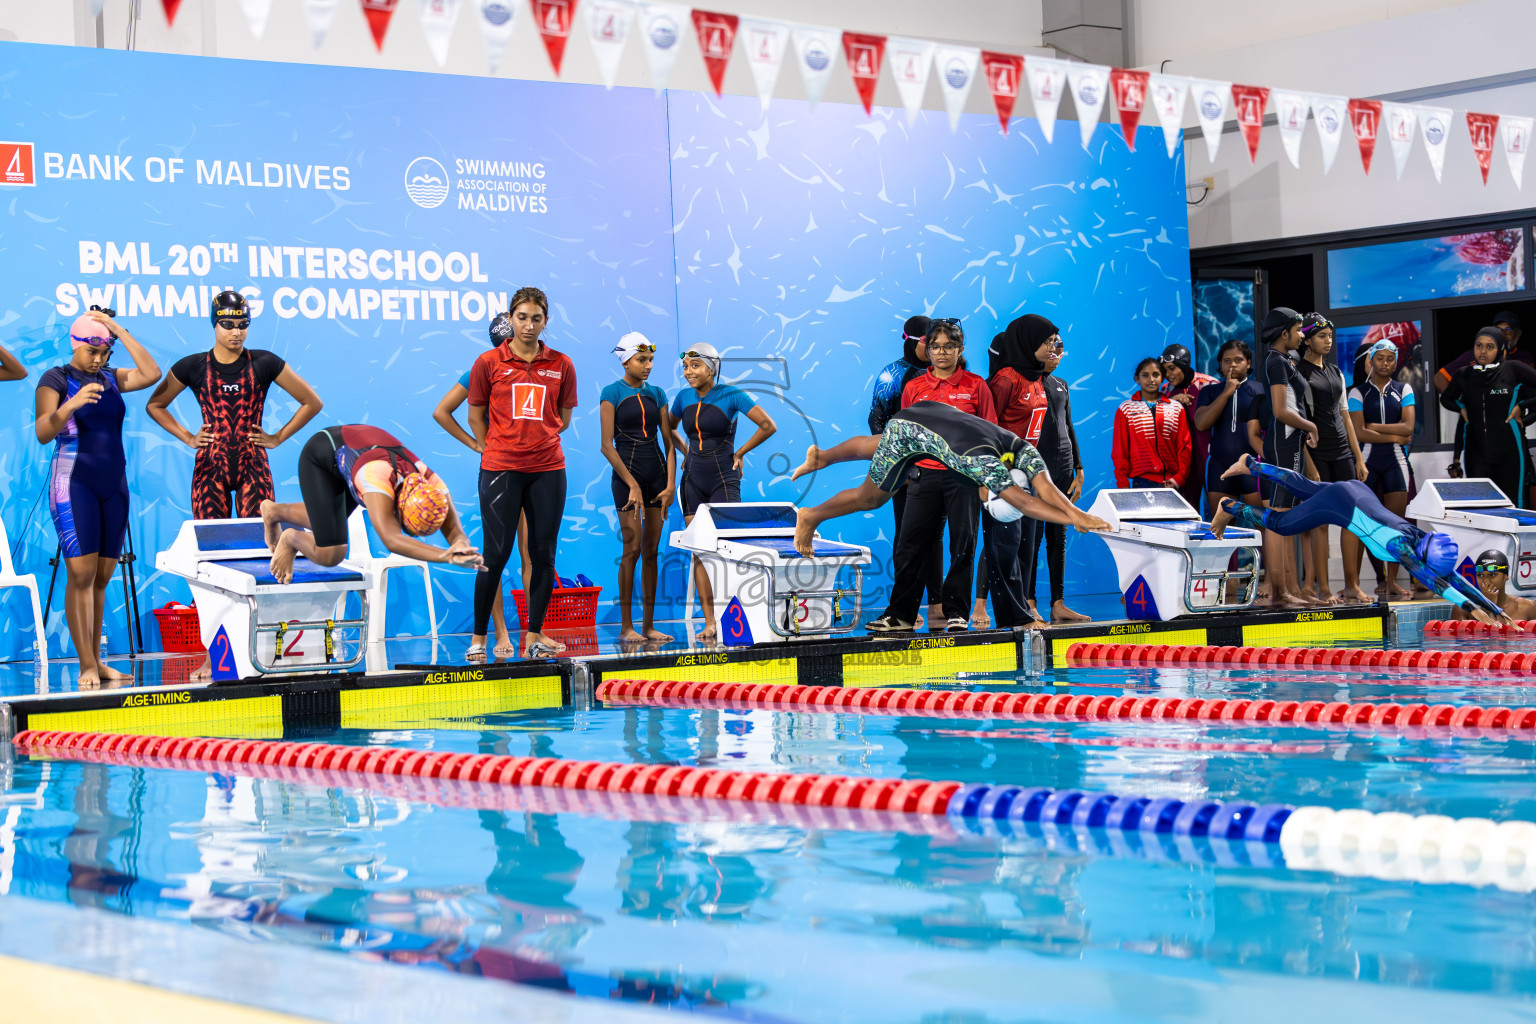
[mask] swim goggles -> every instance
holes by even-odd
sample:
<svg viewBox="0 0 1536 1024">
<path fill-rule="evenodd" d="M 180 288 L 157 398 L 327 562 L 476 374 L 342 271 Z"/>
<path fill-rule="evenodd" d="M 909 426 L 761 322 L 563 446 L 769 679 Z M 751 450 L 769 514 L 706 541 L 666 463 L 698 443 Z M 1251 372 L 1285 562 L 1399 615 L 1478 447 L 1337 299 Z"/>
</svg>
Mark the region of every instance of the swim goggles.
<svg viewBox="0 0 1536 1024">
<path fill-rule="evenodd" d="M 219 319 L 216 325 L 226 330 L 240 330 L 248 328 L 251 322 L 249 318 L 244 318 L 240 319 Z"/>
<path fill-rule="evenodd" d="M 1476 570 L 1477 574 L 1490 573 L 1509 573 L 1508 557 L 1485 555 L 1479 558 L 1476 564 Z"/>
</svg>

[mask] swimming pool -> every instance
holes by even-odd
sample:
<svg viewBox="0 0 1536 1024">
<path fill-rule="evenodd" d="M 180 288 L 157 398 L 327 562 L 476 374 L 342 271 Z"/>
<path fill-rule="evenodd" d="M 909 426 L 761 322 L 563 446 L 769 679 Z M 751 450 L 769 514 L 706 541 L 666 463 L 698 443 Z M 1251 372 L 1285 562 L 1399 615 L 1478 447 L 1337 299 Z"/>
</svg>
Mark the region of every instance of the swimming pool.
<svg viewBox="0 0 1536 1024">
<path fill-rule="evenodd" d="M 548 990 L 752 1021 L 1244 1020 L 1392 1013 L 1404 1019 L 1536 1017 L 1536 901 L 1530 894 L 1289 870 L 1259 849 L 1163 836 L 1126 843 L 1096 830 L 766 809 L 675 798 L 604 799 L 555 791 L 391 780 L 341 787 L 214 773 L 21 758 L 10 766 L 0 844 L 0 888 L 10 895 L 87 906 L 332 957 L 525 983 Z M 595 705 L 413 722 L 409 728 L 334 731 L 289 738 L 448 751 L 1047 786 L 1133 794 L 1536 821 L 1531 741 L 1477 730 L 1251 724 L 1235 722 L 1026 720 L 756 709 Z M 1290 700 L 1536 704 L 1529 675 L 1184 667 L 1054 668 L 1033 679 L 999 675 L 917 680 L 948 687 L 1152 696 L 1254 696 Z M 1459 645 L 1514 650 L 1524 638 L 1456 637 Z"/>
</svg>

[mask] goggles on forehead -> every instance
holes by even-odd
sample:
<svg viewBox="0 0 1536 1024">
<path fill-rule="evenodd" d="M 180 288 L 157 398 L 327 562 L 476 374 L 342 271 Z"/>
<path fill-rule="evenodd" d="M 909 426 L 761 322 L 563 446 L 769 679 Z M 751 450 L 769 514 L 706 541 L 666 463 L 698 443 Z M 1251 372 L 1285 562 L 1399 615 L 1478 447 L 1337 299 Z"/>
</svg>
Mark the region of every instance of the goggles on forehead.
<svg viewBox="0 0 1536 1024">
<path fill-rule="evenodd" d="M 712 354 L 691 350 L 684 352 L 681 358 L 685 360 L 688 359 L 698 359 L 703 361 L 710 362 L 718 358 L 718 357 Z"/>
<path fill-rule="evenodd" d="M 656 346 L 652 344 L 640 344 L 635 346 L 635 353 L 654 353 L 656 350 Z"/>
</svg>

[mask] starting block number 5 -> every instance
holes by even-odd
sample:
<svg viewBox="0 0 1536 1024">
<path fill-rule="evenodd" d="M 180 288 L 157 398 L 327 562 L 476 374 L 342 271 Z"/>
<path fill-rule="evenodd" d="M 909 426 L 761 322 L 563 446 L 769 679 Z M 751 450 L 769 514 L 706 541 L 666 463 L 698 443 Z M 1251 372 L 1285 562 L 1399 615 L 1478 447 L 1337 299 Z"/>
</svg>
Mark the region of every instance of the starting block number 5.
<svg viewBox="0 0 1536 1024">
<path fill-rule="evenodd" d="M 1523 586 L 1530 586 L 1536 579 L 1536 558 L 1522 557 L 1519 561 L 1517 570 L 1519 583 Z"/>
</svg>

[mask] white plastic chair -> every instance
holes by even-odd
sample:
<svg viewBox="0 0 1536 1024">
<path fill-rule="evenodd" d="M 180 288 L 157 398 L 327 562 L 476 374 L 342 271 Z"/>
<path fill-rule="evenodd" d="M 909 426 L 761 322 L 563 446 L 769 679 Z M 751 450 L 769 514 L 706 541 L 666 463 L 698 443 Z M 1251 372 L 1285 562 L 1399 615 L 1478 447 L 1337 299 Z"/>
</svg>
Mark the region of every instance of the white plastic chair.
<svg viewBox="0 0 1536 1024">
<path fill-rule="evenodd" d="M 12 554 L 4 524 L 0 520 L 0 589 L 16 587 L 24 587 L 29 591 L 34 619 L 34 625 L 36 640 L 35 648 L 38 657 L 43 663 L 47 661 L 47 645 L 38 587 L 34 574 L 17 574 L 14 569 Z"/>
<path fill-rule="evenodd" d="M 423 574 L 426 608 L 430 625 L 428 636 L 434 639 L 438 636 L 429 564 L 422 561 L 393 553 L 377 556 L 373 554 L 372 535 L 367 523 L 366 509 L 358 507 L 348 519 L 349 560 L 372 579 L 369 594 L 369 618 L 366 641 L 371 644 L 385 639 L 387 608 L 387 583 L 389 570 L 401 568 L 419 568 Z"/>
</svg>

